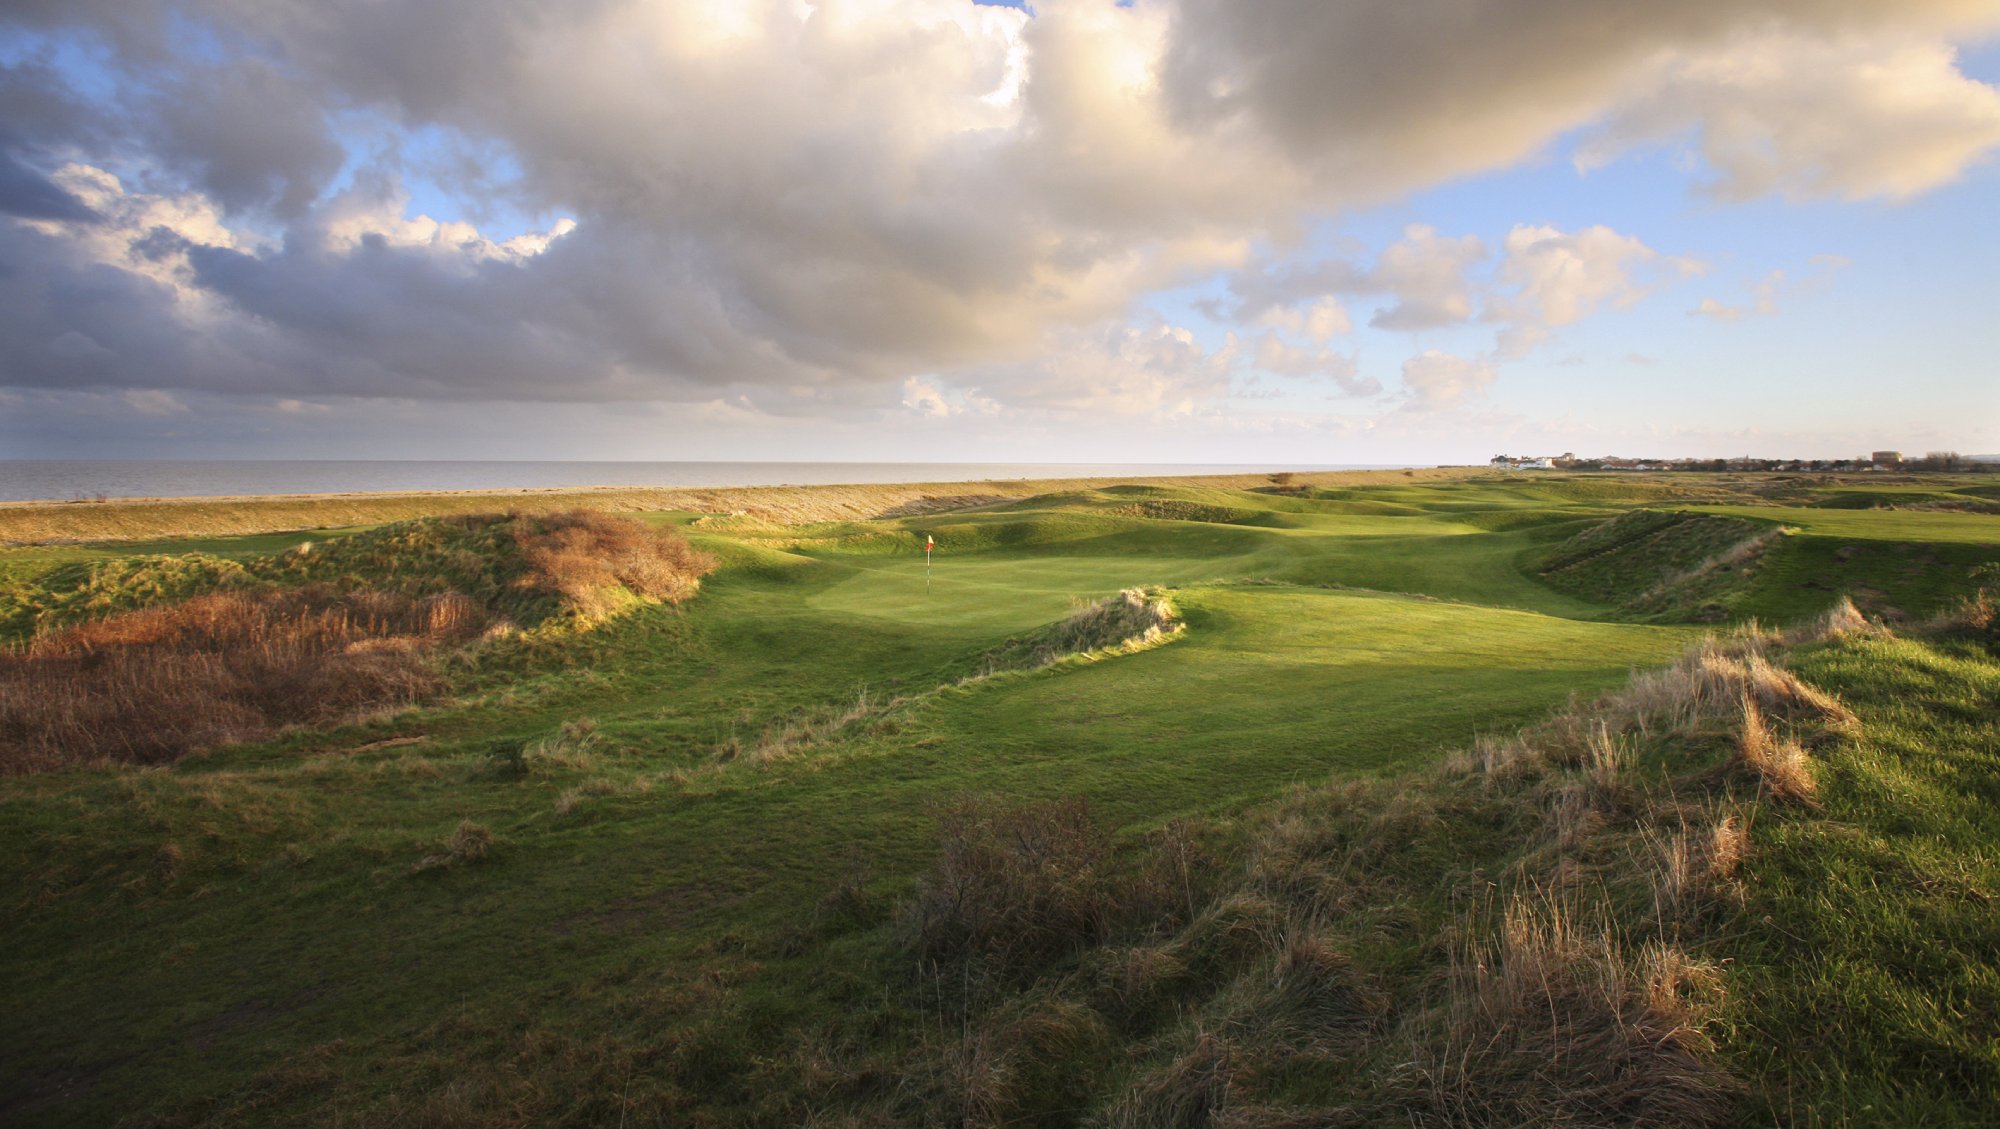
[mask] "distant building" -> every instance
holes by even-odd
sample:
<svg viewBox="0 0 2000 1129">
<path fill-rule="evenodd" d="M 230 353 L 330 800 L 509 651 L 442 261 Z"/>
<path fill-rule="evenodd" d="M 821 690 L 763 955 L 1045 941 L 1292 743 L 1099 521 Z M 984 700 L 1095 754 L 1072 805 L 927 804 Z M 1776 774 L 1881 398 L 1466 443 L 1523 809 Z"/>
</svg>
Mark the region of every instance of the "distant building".
<svg viewBox="0 0 2000 1129">
<path fill-rule="evenodd" d="M 1496 455 L 1489 461 L 1489 465 L 1496 468 L 1511 469 L 1551 469 L 1561 464 L 1560 460 L 1554 457 L 1545 456 L 1539 457 L 1517 457 L 1505 455 Z"/>
<path fill-rule="evenodd" d="M 1872 452 L 1871 462 L 1879 466 L 1900 466 L 1903 460 L 1901 452 L 1892 450 Z"/>
</svg>

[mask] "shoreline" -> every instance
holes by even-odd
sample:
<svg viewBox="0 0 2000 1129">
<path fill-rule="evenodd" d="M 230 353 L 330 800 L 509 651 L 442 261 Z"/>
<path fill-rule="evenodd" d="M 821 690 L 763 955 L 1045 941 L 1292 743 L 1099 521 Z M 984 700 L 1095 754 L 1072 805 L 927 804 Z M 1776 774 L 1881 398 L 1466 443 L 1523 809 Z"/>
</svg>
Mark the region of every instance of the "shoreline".
<svg viewBox="0 0 2000 1129">
<path fill-rule="evenodd" d="M 0 502 L 0 547 L 9 547 L 286 532 L 343 527 L 502 508 L 557 509 L 580 503 L 621 512 L 688 512 L 744 515 L 787 525 L 834 520 L 863 520 L 924 512 L 925 501 L 945 502 L 933 509 L 964 508 L 974 498 L 1001 501 L 1060 491 L 1122 484 L 1244 488 L 1270 484 L 1270 473 L 952 480 L 907 482 L 704 487 L 596 486 L 137 498 Z M 1458 477 L 1487 470 L 1482 466 L 1291 472 L 1297 485 L 1318 485 Z"/>
</svg>

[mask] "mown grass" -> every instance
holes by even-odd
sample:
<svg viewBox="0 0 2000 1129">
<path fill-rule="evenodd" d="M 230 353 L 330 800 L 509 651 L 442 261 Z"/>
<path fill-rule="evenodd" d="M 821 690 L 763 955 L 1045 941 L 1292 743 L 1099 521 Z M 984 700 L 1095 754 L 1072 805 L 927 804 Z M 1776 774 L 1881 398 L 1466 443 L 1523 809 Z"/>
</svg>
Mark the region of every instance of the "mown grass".
<svg viewBox="0 0 2000 1129">
<path fill-rule="evenodd" d="M 1603 621 L 1614 609 L 1550 589 L 1523 567 L 1536 551 L 1657 492 L 1620 479 L 1618 502 L 1593 499 L 1593 484 L 1509 481 L 1465 486 L 1394 481 L 1337 498 L 1147 484 L 1143 493 L 1079 486 L 1037 503 L 808 528 L 735 517 L 685 527 L 719 567 L 679 612 L 636 605 L 584 632 L 523 641 L 460 670 L 446 698 L 362 724 L 221 749 L 163 770 L 103 769 L 8 780 L 0 791 L 0 899 L 15 909 L 4 966 L 14 1006 L 0 1023 L 0 1117 L 28 1124 L 79 1123 L 798 1124 L 815 1108 L 866 1115 L 903 1082 L 884 1062 L 948 1062 L 943 983 L 912 981 L 895 914 L 930 860 L 937 804 L 964 793 L 1019 803 L 1083 801 L 1116 871 L 1142 843 L 1173 836 L 1217 874 L 1234 873 L 1256 809 L 1301 783 L 1395 778 L 1663 662 L 1689 639 L 1689 629 Z M 1183 632 L 1170 647 L 959 684 L 1009 639 L 1033 639 L 1083 601 L 1143 585 L 1169 586 Z M 1382 932 L 1369 960 L 1414 960 L 1412 903 L 1394 891 L 1448 872 L 1489 873 L 1513 846 L 1507 824 L 1447 807 L 1371 901 L 1364 886 L 1355 924 Z M 1079 1063 L 1109 1044 L 1080 1013 L 1023 1006 L 1006 1023 Z M 1129 1077 L 1134 1092 L 1169 1093 L 1171 1076 L 1216 1077 L 1219 1045 L 1188 1031 Z M 719 759 L 717 749 L 849 714 L 870 707 L 786 757 Z M 1270 1100 L 1305 1104 L 1346 1084 L 1339 1070 L 1280 1068 Z M 1057 1124 L 1085 1081 L 1061 1072 L 1043 1076 Z M 1116 511 L 1147 499 L 1204 507 L 1189 520 Z M 927 595 L 919 548 L 924 531 L 940 538 Z M 1306 948 L 1290 959 L 1301 977 L 1328 965 Z"/>
</svg>

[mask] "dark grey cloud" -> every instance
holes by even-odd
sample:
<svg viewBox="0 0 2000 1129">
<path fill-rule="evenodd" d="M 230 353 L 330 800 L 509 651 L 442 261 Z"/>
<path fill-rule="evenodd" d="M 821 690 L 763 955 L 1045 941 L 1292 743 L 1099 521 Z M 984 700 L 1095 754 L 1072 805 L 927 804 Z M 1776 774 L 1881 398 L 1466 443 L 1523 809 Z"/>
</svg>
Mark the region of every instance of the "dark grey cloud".
<svg viewBox="0 0 2000 1129">
<path fill-rule="evenodd" d="M 95 218 L 93 213 L 71 194 L 56 185 L 40 172 L 22 163 L 10 154 L 0 150 L 0 213 L 24 218 L 77 221 L 87 221 Z"/>
<path fill-rule="evenodd" d="M 274 65 L 257 59 L 176 74 L 151 98 L 149 131 L 158 156 L 229 210 L 268 209 L 287 217 L 302 214 L 320 195 L 344 161 L 344 151 L 331 136 L 320 94 Z"/>
</svg>

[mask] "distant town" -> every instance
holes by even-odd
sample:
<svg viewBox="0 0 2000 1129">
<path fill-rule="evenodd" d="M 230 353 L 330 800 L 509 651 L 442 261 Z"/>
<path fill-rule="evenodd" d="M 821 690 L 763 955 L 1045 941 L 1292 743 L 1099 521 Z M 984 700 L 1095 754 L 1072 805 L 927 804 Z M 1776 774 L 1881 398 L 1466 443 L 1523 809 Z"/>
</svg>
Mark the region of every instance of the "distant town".
<svg viewBox="0 0 2000 1129">
<path fill-rule="evenodd" d="M 1558 456 L 1527 456 L 1495 455 L 1488 464 L 1501 469 L 1560 469 L 1630 471 L 1668 471 L 1859 472 L 1882 471 L 2000 472 L 2000 463 L 1991 456 L 1966 456 L 1950 451 L 1928 453 L 1920 457 L 1906 457 L 1900 451 L 1885 450 L 1850 459 L 1766 459 L 1750 457 L 1702 459 L 1657 459 L 1610 456 L 1583 458 L 1570 451 Z"/>
</svg>

